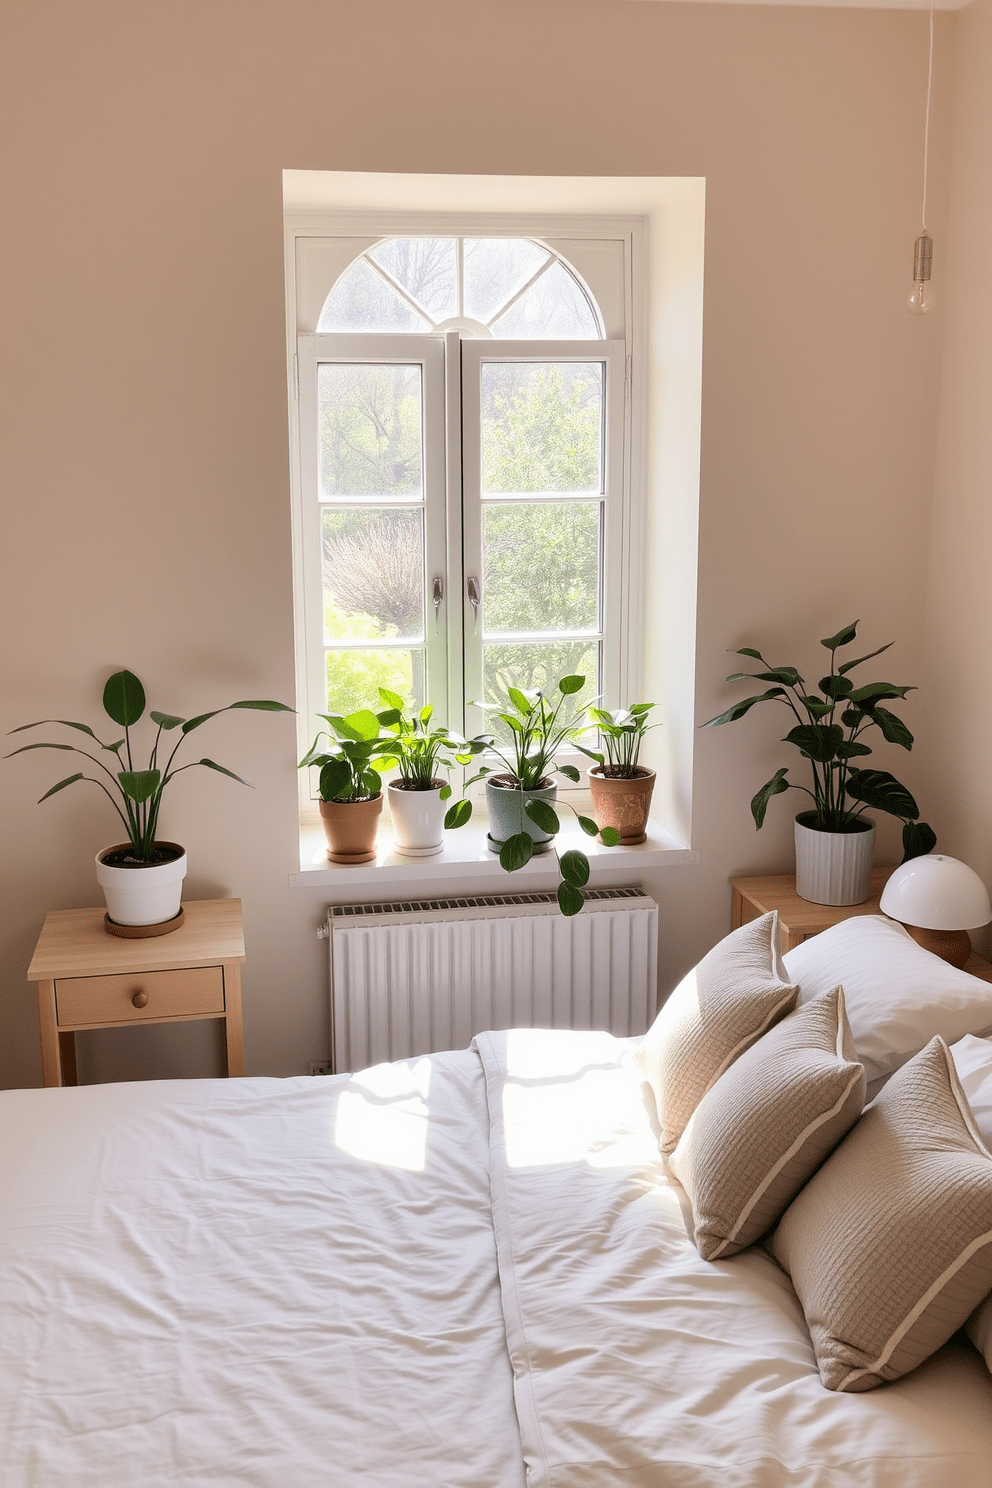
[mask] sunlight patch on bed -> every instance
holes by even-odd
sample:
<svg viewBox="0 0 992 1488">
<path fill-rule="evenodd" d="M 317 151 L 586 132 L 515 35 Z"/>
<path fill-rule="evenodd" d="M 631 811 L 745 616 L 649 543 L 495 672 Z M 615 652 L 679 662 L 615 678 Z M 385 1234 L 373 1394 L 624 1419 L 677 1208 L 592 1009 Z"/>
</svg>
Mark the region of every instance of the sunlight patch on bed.
<svg viewBox="0 0 992 1488">
<path fill-rule="evenodd" d="M 416 1061 L 379 1065 L 352 1076 L 338 1100 L 334 1136 L 335 1144 L 343 1151 L 360 1160 L 413 1172 L 423 1172 L 426 1167 L 426 1150 L 429 1109 L 427 1100 L 431 1074 L 431 1059 L 423 1058 Z"/>
</svg>

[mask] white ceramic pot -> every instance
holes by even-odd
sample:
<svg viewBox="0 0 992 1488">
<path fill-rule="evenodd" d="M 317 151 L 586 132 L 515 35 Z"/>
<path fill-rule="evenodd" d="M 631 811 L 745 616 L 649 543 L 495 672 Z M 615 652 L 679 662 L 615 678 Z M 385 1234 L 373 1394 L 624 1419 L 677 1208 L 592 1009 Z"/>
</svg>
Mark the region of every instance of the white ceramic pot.
<svg viewBox="0 0 992 1488">
<path fill-rule="evenodd" d="M 435 855 L 443 849 L 443 825 L 447 802 L 441 800 L 440 792 L 446 782 L 437 779 L 428 790 L 414 790 L 403 788 L 398 781 L 391 781 L 386 788 L 394 831 L 394 851 L 402 856 L 419 857 Z"/>
<path fill-rule="evenodd" d="M 861 904 L 869 898 L 875 833 L 875 823 L 862 819 L 862 829 L 852 832 L 832 832 L 813 829 L 808 822 L 816 819 L 813 812 L 798 815 L 795 824 L 796 866 L 796 891 L 799 897 L 814 903 L 835 906 Z"/>
<path fill-rule="evenodd" d="M 159 841 L 155 846 L 174 850 L 175 855 L 169 860 L 153 864 L 136 864 L 128 866 L 112 866 L 103 861 L 107 856 L 126 851 L 128 844 L 120 844 L 102 851 L 96 858 L 97 879 L 103 890 L 110 919 L 120 925 L 149 925 L 163 923 L 176 917 L 181 906 L 182 885 L 187 869 L 187 854 L 179 844 Z"/>
</svg>

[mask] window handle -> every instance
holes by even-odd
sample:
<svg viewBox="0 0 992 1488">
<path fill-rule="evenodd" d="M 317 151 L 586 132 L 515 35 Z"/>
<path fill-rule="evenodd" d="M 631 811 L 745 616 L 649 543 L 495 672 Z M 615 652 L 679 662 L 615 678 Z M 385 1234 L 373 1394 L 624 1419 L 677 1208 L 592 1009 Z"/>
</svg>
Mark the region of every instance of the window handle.
<svg viewBox="0 0 992 1488">
<path fill-rule="evenodd" d="M 435 629 L 435 634 L 438 629 L 439 612 L 444 596 L 443 580 L 439 577 L 435 577 L 433 581 L 432 592 L 432 601 L 434 609 Z"/>
<path fill-rule="evenodd" d="M 479 610 L 481 600 L 481 594 L 478 579 L 470 576 L 467 581 L 467 591 L 469 600 L 473 607 L 473 634 L 478 632 Z"/>
</svg>

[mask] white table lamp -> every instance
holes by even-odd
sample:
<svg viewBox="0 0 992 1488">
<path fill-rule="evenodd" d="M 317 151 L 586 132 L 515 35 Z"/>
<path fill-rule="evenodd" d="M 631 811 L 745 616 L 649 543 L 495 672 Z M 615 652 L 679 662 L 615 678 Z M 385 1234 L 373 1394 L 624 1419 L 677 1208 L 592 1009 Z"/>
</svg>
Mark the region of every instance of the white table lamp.
<svg viewBox="0 0 992 1488">
<path fill-rule="evenodd" d="M 968 930 L 983 926 L 992 920 L 992 908 L 984 883 L 972 869 L 959 860 L 940 854 L 932 854 L 914 858 L 896 868 L 886 883 L 880 899 L 880 911 L 901 923 L 919 944 L 956 966 L 963 968 L 972 952 Z"/>
</svg>

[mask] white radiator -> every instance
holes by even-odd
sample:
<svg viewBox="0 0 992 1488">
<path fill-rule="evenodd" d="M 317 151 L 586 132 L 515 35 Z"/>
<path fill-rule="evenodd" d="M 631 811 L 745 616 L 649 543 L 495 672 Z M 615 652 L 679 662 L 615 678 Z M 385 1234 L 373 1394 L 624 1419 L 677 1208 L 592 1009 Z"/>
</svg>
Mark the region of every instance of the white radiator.
<svg viewBox="0 0 992 1488">
<path fill-rule="evenodd" d="M 328 907 L 327 934 L 330 942 L 331 1060 L 334 1071 L 355 1071 L 376 1063 L 467 1046 L 478 1031 L 528 1026 L 607 1030 L 619 1036 L 646 1032 L 656 1007 L 658 907 L 639 887 L 587 891 L 584 909 L 574 917 L 563 917 L 552 892 Z"/>
</svg>

